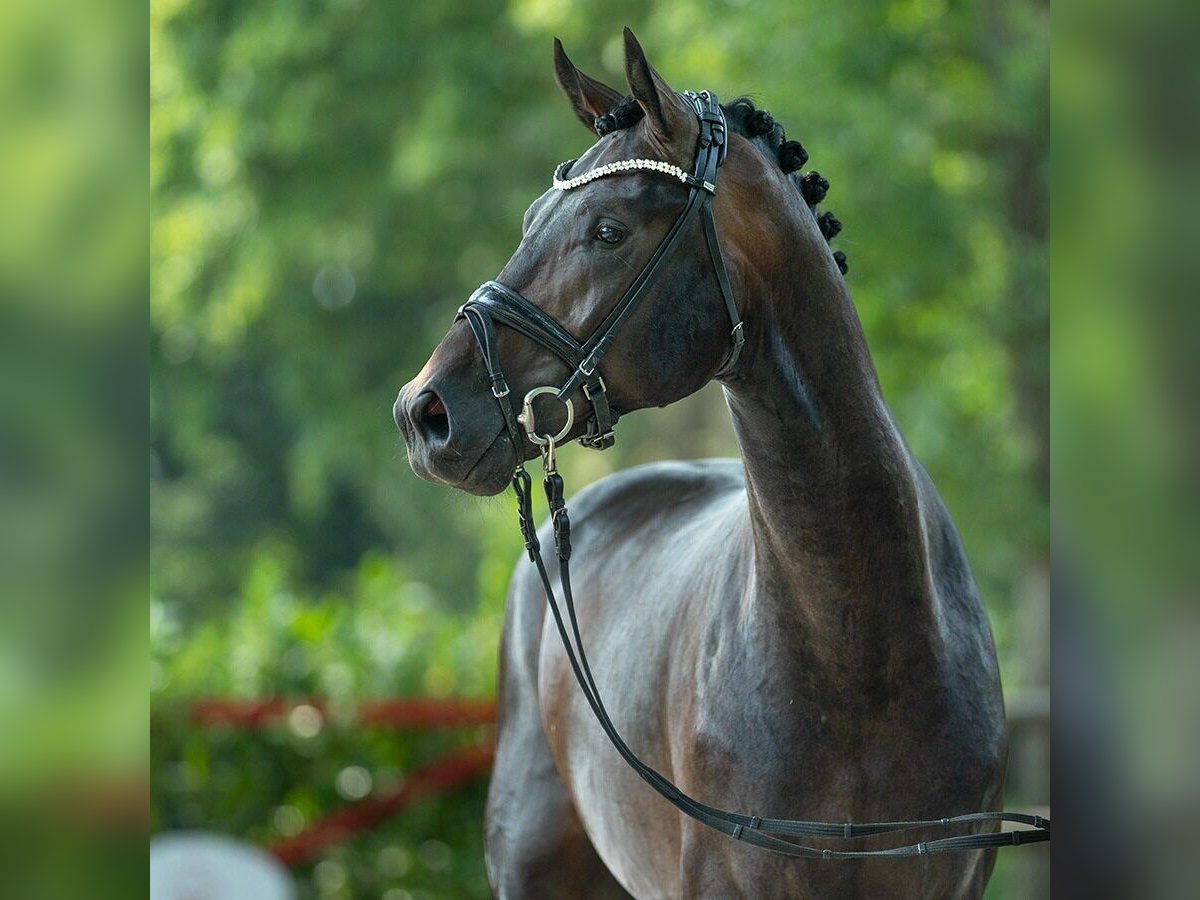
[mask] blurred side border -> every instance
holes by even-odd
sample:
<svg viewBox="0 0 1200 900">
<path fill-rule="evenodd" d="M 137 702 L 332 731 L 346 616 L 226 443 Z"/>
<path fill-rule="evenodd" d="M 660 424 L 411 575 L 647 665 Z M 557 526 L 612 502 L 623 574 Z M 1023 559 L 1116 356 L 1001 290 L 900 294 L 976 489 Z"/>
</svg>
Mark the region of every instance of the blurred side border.
<svg viewBox="0 0 1200 900">
<path fill-rule="evenodd" d="M 0 8 L 0 354 L 0 722 L 0 864 L 6 897 L 132 897 L 145 891 L 145 842 L 148 828 L 146 567 L 148 538 L 146 466 L 147 326 L 147 9 L 129 4 L 18 0 Z"/>
<path fill-rule="evenodd" d="M 1184 3 L 1067 2 L 1055 3 L 1052 93 L 1052 348 L 1054 739 L 1053 759 L 1058 835 L 1054 874 L 1055 896 L 1162 897 L 1194 895 L 1200 876 L 1192 847 L 1200 829 L 1200 711 L 1197 706 L 1200 575 L 1200 428 L 1200 309 L 1197 305 L 1200 168 L 1200 8 Z"/>
<path fill-rule="evenodd" d="M 0 603 L 0 720 L 9 723 L 0 753 L 0 848 L 8 890 L 17 896 L 135 896 L 144 882 L 146 718 L 145 662 L 146 98 L 146 10 L 128 5 L 19 1 L 0 12 L 0 98 L 5 126 L 0 145 Z M 1060 833 L 1054 869 L 1056 896 L 1173 896 L 1195 887 L 1200 715 L 1196 706 L 1200 516 L 1197 314 L 1200 129 L 1200 8 L 1186 3 L 1123 4 L 1063 0 L 1054 9 L 1052 284 L 1055 706 L 1054 768 Z"/>
</svg>

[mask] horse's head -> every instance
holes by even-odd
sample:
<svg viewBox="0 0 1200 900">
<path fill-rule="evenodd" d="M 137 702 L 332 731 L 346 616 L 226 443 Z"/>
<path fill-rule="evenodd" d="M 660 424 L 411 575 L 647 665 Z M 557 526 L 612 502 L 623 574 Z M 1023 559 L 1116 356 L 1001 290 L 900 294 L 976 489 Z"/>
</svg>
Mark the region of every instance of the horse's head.
<svg viewBox="0 0 1200 900">
<path fill-rule="evenodd" d="M 742 338 L 732 297 L 747 297 L 747 288 L 772 264 L 756 235 L 773 230 L 770 207 L 754 199 L 775 190 L 806 158 L 798 143 L 782 141 L 782 130 L 767 117 L 757 125 L 775 159 L 749 147 L 747 122 L 733 122 L 725 135 L 729 156 L 720 170 L 721 189 L 710 199 L 722 246 L 707 238 L 701 214 L 682 218 L 700 182 L 680 177 L 703 164 L 701 104 L 673 91 L 648 62 L 633 34 L 625 29 L 627 97 L 577 70 L 555 41 L 556 77 L 579 119 L 600 138 L 579 160 L 556 174 L 555 185 L 532 204 L 525 215 L 522 241 L 492 287 L 477 292 L 419 374 L 399 392 L 393 412 L 419 476 L 483 495 L 503 490 L 515 466 L 539 452 L 514 424 L 528 391 L 550 385 L 564 402 L 548 397 L 536 401 L 537 432 L 565 441 L 589 435 L 594 446 L 605 446 L 606 416 L 596 414 L 598 385 L 614 415 L 673 402 L 699 389 L 719 372 L 729 374 Z M 683 230 L 603 348 L 593 376 L 585 377 L 591 363 L 581 361 L 656 255 L 678 220 Z M 547 316 L 551 332 L 558 323 L 578 353 L 551 352 L 555 342 L 522 333 L 520 320 L 539 319 L 539 311 Z M 632 165 L 614 172 L 622 177 L 581 178 L 611 164 L 647 159 L 682 172 Z M 729 270 L 725 290 L 713 269 Z M 567 399 L 577 415 L 567 428 Z"/>
</svg>

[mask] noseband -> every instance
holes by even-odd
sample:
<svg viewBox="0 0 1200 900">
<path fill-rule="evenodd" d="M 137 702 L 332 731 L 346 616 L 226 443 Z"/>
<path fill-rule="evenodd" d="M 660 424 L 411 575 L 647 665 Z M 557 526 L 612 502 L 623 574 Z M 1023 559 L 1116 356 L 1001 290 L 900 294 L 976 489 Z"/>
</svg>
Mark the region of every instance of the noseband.
<svg viewBox="0 0 1200 900">
<path fill-rule="evenodd" d="M 711 210 L 717 171 L 727 152 L 726 120 L 713 93 L 681 93 L 699 118 L 700 131 L 693 173 L 659 160 L 635 159 L 611 163 L 567 179 L 572 160 L 558 166 L 552 186 L 567 192 L 600 178 L 630 172 L 659 172 L 678 179 L 689 189 L 685 207 L 625 294 L 588 339 L 581 344 L 557 322 L 514 289 L 494 280 L 484 283 L 459 310 L 457 317 L 466 319 L 478 343 L 516 453 L 516 466 L 512 480 L 526 552 L 537 570 L 575 678 L 599 724 L 619 754 L 642 779 L 685 814 L 737 840 L 794 857 L 830 859 L 892 858 L 1020 845 L 1050 840 L 1050 821 L 1037 815 L 986 811 L 936 819 L 869 823 L 831 823 L 767 818 L 733 812 L 699 802 L 635 755 L 615 728 L 599 694 L 580 635 L 570 576 L 570 526 L 562 479 L 556 468 L 555 447 L 570 433 L 576 419 L 570 395 L 581 386 L 592 407 L 580 444 L 597 450 L 613 445 L 615 419 L 598 366 L 618 330 L 649 290 L 695 215 L 701 215 L 708 249 L 732 325 L 732 348 L 720 371 L 727 372 L 736 364 L 744 343 L 743 329 L 721 254 Z M 520 415 L 514 414 L 496 346 L 495 321 L 507 325 L 551 351 L 573 370 L 563 387 L 536 386 L 525 395 Z M 1030 830 L 959 835 L 878 850 L 829 850 L 795 844 L 794 837 L 855 838 L 912 830 L 1006 821 L 1033 826 Z M 525 437 L 540 448 L 566 618 L 560 608 L 543 560 L 532 509 L 531 480 L 523 465 Z M 557 434 L 539 434 L 532 402 L 543 394 L 554 394 L 566 407 L 566 421 Z"/>
<path fill-rule="evenodd" d="M 696 216 L 701 216 L 708 249 L 732 327 L 732 348 L 720 371 L 729 371 L 736 363 L 744 344 L 743 328 L 721 252 L 711 208 L 718 168 L 724 162 L 727 150 L 727 121 L 715 95 L 707 92 L 686 92 L 679 95 L 690 104 L 699 121 L 699 135 L 693 173 L 661 160 L 635 159 L 612 162 L 568 179 L 573 160 L 560 164 L 554 173 L 553 188 L 566 193 L 604 177 L 641 172 L 659 173 L 677 179 L 688 189 L 685 206 L 644 267 L 613 308 L 586 341 L 579 342 L 555 320 L 513 288 L 495 280 L 484 283 L 459 310 L 456 318 L 466 319 L 483 355 L 493 393 L 499 403 L 520 467 L 524 456 L 525 438 L 542 448 L 552 448 L 568 434 L 575 418 L 571 395 L 581 386 L 591 407 L 580 443 L 592 449 L 605 450 L 615 442 L 616 411 L 611 407 L 599 366 L 618 330 L 648 293 Z M 561 388 L 537 387 L 525 395 L 522 414 L 514 416 L 509 386 L 501 368 L 494 327 L 496 321 L 514 329 L 553 353 L 573 371 Z M 551 393 L 567 407 L 568 424 L 556 435 L 536 433 L 532 408 L 534 397 Z"/>
</svg>

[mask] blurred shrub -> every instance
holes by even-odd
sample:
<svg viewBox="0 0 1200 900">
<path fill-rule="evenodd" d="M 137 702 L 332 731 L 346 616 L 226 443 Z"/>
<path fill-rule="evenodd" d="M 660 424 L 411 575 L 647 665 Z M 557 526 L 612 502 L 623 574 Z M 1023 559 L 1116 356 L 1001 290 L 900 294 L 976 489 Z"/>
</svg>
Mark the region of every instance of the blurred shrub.
<svg viewBox="0 0 1200 900">
<path fill-rule="evenodd" d="M 431 591 L 376 553 L 363 558 L 347 591 L 305 596 L 270 553 L 260 553 L 229 616 L 185 631 L 171 606 L 155 600 L 151 611 L 152 751 L 152 829 L 193 828 L 219 830 L 263 845 L 293 836 L 335 807 L 392 788 L 409 773 L 460 747 L 491 739 L 487 727 L 424 733 L 354 725 L 354 704 L 363 698 L 397 696 L 492 698 L 495 689 L 496 641 L 502 614 L 503 580 L 481 585 L 484 604 L 472 613 L 449 613 L 434 603 Z M 405 890 L 415 897 L 488 896 L 482 865 L 482 809 L 486 778 L 442 797 L 418 801 L 392 820 L 316 857 L 298 871 L 305 896 L 382 896 L 385 889 Z M 189 698 L 273 697 L 322 698 L 325 716 L 307 707 L 277 723 L 253 730 L 198 725 L 189 715 Z M 512 559 L 511 546 L 501 549 L 506 572 Z"/>
<path fill-rule="evenodd" d="M 1045 558 L 1047 304 L 1045 271 L 1046 35 L 1044 11 L 1026 3 L 992 10 L 998 21 L 981 19 L 976 7 L 904 2 L 858 10 L 767 2 L 749 12 L 724 6 L 514 2 L 506 13 L 491 4 L 259 4 L 158 2 L 151 7 L 152 503 L 154 589 L 189 621 L 222 614 L 266 541 L 313 590 L 328 588 L 372 549 L 395 554 L 451 607 L 471 608 L 472 566 L 439 564 L 446 546 L 474 560 L 482 537 L 479 505 L 411 477 L 389 411 L 397 389 L 418 370 L 473 286 L 496 273 L 519 239 L 521 213 L 546 186 L 554 162 L 579 153 L 590 142 L 553 85 L 549 34 L 560 33 L 580 64 L 620 85 L 619 24 L 635 25 L 657 64 L 680 86 L 710 84 L 724 97 L 751 90 L 805 145 L 833 185 L 829 203 L 847 225 L 839 242 L 851 255 L 851 284 L 887 394 L 907 437 L 947 497 L 1002 632 L 1011 589 L 1030 558 Z M 719 400 L 710 396 L 672 411 L 630 416 L 615 450 L 601 457 L 572 454 L 574 486 L 647 457 L 736 452 Z M 712 13 L 720 29 L 696 27 Z"/>
</svg>

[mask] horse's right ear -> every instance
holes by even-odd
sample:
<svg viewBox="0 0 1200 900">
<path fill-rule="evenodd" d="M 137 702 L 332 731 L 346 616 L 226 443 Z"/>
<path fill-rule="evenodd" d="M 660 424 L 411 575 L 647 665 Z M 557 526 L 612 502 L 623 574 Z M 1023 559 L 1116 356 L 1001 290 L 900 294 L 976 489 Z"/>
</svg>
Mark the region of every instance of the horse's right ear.
<svg viewBox="0 0 1200 900">
<path fill-rule="evenodd" d="M 590 131 L 596 134 L 595 123 L 596 118 L 605 115 L 622 99 L 622 95 L 614 89 L 590 77 L 577 69 L 567 56 L 560 40 L 555 37 L 554 44 L 554 57 L 556 80 L 570 102 L 577 116 Z"/>
</svg>

